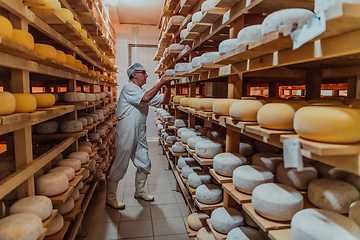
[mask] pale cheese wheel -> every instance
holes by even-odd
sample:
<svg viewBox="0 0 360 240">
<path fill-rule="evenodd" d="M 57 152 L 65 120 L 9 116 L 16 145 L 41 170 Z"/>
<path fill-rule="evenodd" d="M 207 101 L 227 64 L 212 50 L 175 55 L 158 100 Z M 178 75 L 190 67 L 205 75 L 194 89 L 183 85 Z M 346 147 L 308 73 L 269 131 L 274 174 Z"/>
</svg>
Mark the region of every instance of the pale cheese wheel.
<svg viewBox="0 0 360 240">
<path fill-rule="evenodd" d="M 186 131 L 191 131 L 195 132 L 195 129 L 187 128 L 181 128 L 177 130 L 177 133 L 178 137 L 181 137 L 181 134 Z"/>
<path fill-rule="evenodd" d="M 59 128 L 59 124 L 55 121 L 48 121 L 35 125 L 35 132 L 39 134 L 52 134 L 58 132 Z"/>
<path fill-rule="evenodd" d="M 75 187 L 79 190 L 81 190 L 82 189 L 84 185 L 82 181 Z"/>
<path fill-rule="evenodd" d="M 40 195 L 49 196 L 53 196 L 61 194 L 67 190 L 69 186 L 69 183 L 68 178 L 65 174 L 61 173 L 48 173 L 43 175 L 36 179 L 35 184 L 35 189 L 37 194 Z"/>
<path fill-rule="evenodd" d="M 283 9 L 272 13 L 267 16 L 262 23 L 261 34 L 264 35 L 268 33 L 273 32 L 278 30 L 282 30 L 285 26 L 292 26 L 292 30 L 294 30 L 294 25 L 296 30 L 296 28 L 301 28 L 307 21 L 308 20 L 314 16 L 314 14 L 312 11 L 305 9 L 294 8 L 292 9 Z"/>
<path fill-rule="evenodd" d="M 175 136 L 167 136 L 165 140 L 167 142 L 165 143 L 172 144 L 173 144 L 177 141 Z"/>
<path fill-rule="evenodd" d="M 51 45 L 35 43 L 34 46 L 34 51 L 45 56 L 46 59 L 51 59 L 56 60 L 57 58 L 57 53 L 56 49 L 52 46 Z"/>
<path fill-rule="evenodd" d="M 273 183 L 274 181 L 274 175 L 269 170 L 264 167 L 262 167 L 254 165 L 246 165 L 236 168 L 233 172 L 233 183 L 236 189 L 239 191 L 249 194 L 251 194 L 255 187 L 265 183 Z"/>
<path fill-rule="evenodd" d="M 93 102 L 96 101 L 96 98 L 94 94 L 89 93 L 85 93 L 85 100 L 89 102 Z"/>
<path fill-rule="evenodd" d="M 321 209 L 309 208 L 311 209 L 305 209 L 300 211 L 294 215 L 291 221 L 291 234 L 292 240 L 339 240 L 339 239 L 346 240 L 351 240 L 360 239 L 360 229 L 355 222 L 343 215 L 329 211 Z"/>
<path fill-rule="evenodd" d="M 183 98 L 186 96 L 182 95 L 177 95 L 173 97 L 173 102 L 177 104 L 179 104 L 182 97 Z"/>
<path fill-rule="evenodd" d="M 227 240 L 265 240 L 265 239 L 261 233 L 257 230 L 250 227 L 235 227 L 237 228 L 233 228 L 227 235 Z"/>
<path fill-rule="evenodd" d="M 239 31 L 239 32 L 237 36 L 238 45 L 250 43 L 255 41 L 261 39 L 262 35 L 261 34 L 261 29 L 262 25 L 260 24 L 256 24 L 258 25 L 254 25 L 246 27 Z"/>
<path fill-rule="evenodd" d="M 84 173 L 83 174 L 83 179 L 87 179 L 90 175 L 90 173 L 89 169 L 85 169 Z"/>
<path fill-rule="evenodd" d="M 184 49 L 186 47 L 184 45 L 178 44 L 171 44 L 169 47 L 169 51 L 180 51 Z"/>
<path fill-rule="evenodd" d="M 7 217 L 0 219 L 0 239 L 9 240 L 35 240 L 39 238 L 43 231 L 43 227 L 41 219 L 39 216 L 33 213 L 16 213 L 18 214 L 11 215 Z"/>
<path fill-rule="evenodd" d="M 350 205 L 349 212 L 349 213 L 348 217 L 354 221 L 359 227 L 360 225 L 360 200 L 358 200 L 354 202 Z"/>
<path fill-rule="evenodd" d="M 315 13 L 317 13 L 321 11 L 324 11 L 330 7 L 336 4 L 341 2 L 350 3 L 359 4 L 360 2 L 359 0 L 315 0 L 314 6 L 315 5 L 314 9 Z"/>
<path fill-rule="evenodd" d="M 1 108 L 0 109 L 0 116 L 4 115 L 8 115 L 13 113 L 15 110 L 16 102 L 15 97 L 11 93 L 4 91 L 5 92 L 0 92 L 0 102 L 2 102 L 3 103 Z M 0 25 L 1 23 L 1 17 L 0 19 Z"/>
<path fill-rule="evenodd" d="M 242 216 L 243 214 L 245 225 L 247 225 L 254 228 L 258 229 L 259 228 L 258 224 L 254 221 L 244 209 L 242 209 L 241 212 Z"/>
<path fill-rule="evenodd" d="M 194 57 L 191 62 L 192 66 L 192 68 L 200 68 L 201 66 L 201 56 L 197 57 Z"/>
<path fill-rule="evenodd" d="M 272 220 L 279 221 L 290 221 L 295 213 L 303 209 L 304 205 L 303 196 L 295 189 L 289 186 L 283 184 L 269 183 L 265 183 L 258 186 L 253 190 L 252 195 L 252 204 L 254 208 L 258 214 Z"/>
<path fill-rule="evenodd" d="M 77 120 L 81 122 L 84 128 L 85 127 L 87 126 L 87 119 L 86 118 L 78 117 Z"/>
<path fill-rule="evenodd" d="M 221 136 L 217 138 L 216 141 L 217 142 L 221 144 L 224 149 L 226 146 L 226 136 Z"/>
<path fill-rule="evenodd" d="M 202 12 L 200 11 L 196 12 L 192 15 L 192 22 L 198 22 L 202 17 Z"/>
<path fill-rule="evenodd" d="M 278 182 L 292 187 L 298 190 L 306 190 L 311 181 L 317 179 L 317 171 L 315 167 L 309 164 L 304 163 L 303 169 L 299 171 L 295 168 L 285 168 L 284 163 L 280 163 L 282 164 L 278 165 L 276 174 L 276 178 Z"/>
<path fill-rule="evenodd" d="M 221 153 L 216 155 L 213 160 L 213 167 L 216 172 L 217 173 L 221 175 L 230 177 L 233 175 L 233 171 L 238 167 L 246 164 L 247 163 L 247 159 L 243 156 L 239 154 L 234 153 L 230 153 L 226 152 L 228 153 Z"/>
<path fill-rule="evenodd" d="M 175 127 L 180 128 L 186 127 L 186 124 L 184 120 L 180 119 L 175 119 L 175 124 L 174 122 Z"/>
<path fill-rule="evenodd" d="M 196 132 L 194 131 L 188 130 L 190 131 L 185 131 L 181 133 L 181 138 L 182 142 L 187 143 L 189 138 L 196 136 L 197 136 Z"/>
<path fill-rule="evenodd" d="M 74 21 L 74 17 L 72 12 L 69 10 L 65 8 L 61 8 L 61 15 L 66 21 L 68 23 L 72 25 L 73 25 Z"/>
<path fill-rule="evenodd" d="M 81 161 L 78 159 L 74 158 L 70 158 L 68 159 L 64 159 L 57 162 L 56 165 L 60 167 L 62 166 L 66 166 L 71 167 L 73 168 L 75 172 L 79 170 L 80 170 L 81 166 Z"/>
<path fill-rule="evenodd" d="M 201 6 L 201 12 L 205 12 L 216 9 L 215 5 L 216 1 L 217 0 L 207 0 L 203 2 Z"/>
<path fill-rule="evenodd" d="M 300 137 L 311 140 L 316 141 L 332 143 L 354 143 L 360 141 L 360 127 L 358 123 L 360 120 L 360 111 L 359 109 L 325 106 L 320 107 L 314 106 L 311 106 L 302 108 L 297 111 L 294 118 L 294 128 L 296 132 Z"/>
<path fill-rule="evenodd" d="M 35 111 L 37 106 L 36 99 L 32 94 L 18 93 L 14 93 L 13 95 L 15 99 L 15 113 L 29 113 Z"/>
<path fill-rule="evenodd" d="M 189 107 L 189 101 L 192 99 L 190 98 L 185 97 L 180 100 L 180 105 L 184 107 Z"/>
<path fill-rule="evenodd" d="M 185 148 L 178 142 L 176 142 L 172 147 L 173 152 L 176 153 L 181 153 L 186 152 Z"/>
<path fill-rule="evenodd" d="M 87 124 L 88 126 L 93 124 L 94 122 L 93 123 L 93 118 L 90 116 L 84 115 L 86 116 L 81 116 L 87 120 Z"/>
<path fill-rule="evenodd" d="M 96 101 L 99 101 L 101 98 L 100 94 L 96 93 L 95 95 L 96 97 Z"/>
<path fill-rule="evenodd" d="M 59 212 L 54 218 L 47 226 L 46 236 L 50 236 L 55 234 L 57 233 L 63 228 L 64 224 L 64 220 L 61 214 Z"/>
<path fill-rule="evenodd" d="M 222 136 L 225 136 L 226 132 L 225 134 L 225 131 L 217 129 L 209 129 L 207 132 L 206 136 L 211 140 L 215 140 Z"/>
<path fill-rule="evenodd" d="M 86 101 L 86 95 L 84 93 L 78 92 L 65 92 L 63 97 L 64 101 L 64 102 L 73 103 L 82 102 Z"/>
<path fill-rule="evenodd" d="M 234 50 L 236 47 L 237 49 L 238 43 L 237 39 L 227 39 L 223 41 L 219 44 L 218 50 L 220 54 L 220 55 L 224 54 L 229 51 Z"/>
<path fill-rule="evenodd" d="M 195 148 L 195 146 L 198 141 L 207 140 L 208 140 L 208 139 L 201 136 L 194 136 L 189 138 L 187 143 L 189 147 L 189 148 L 194 150 Z"/>
<path fill-rule="evenodd" d="M 252 164 L 255 165 L 267 168 L 268 169 L 273 173 L 275 174 L 279 165 L 282 163 L 283 163 L 283 158 L 280 154 L 272 153 L 258 153 L 252 156 Z"/>
<path fill-rule="evenodd" d="M 19 200 L 18 201 L 11 205 L 9 213 L 11 215 L 18 213 L 33 213 L 37 215 L 41 218 L 42 221 L 48 218 L 51 214 L 53 207 L 52 209 L 52 204 L 51 200 L 47 197 L 43 196 L 29 196 L 31 197 L 26 197 Z"/>
<path fill-rule="evenodd" d="M 182 72 L 187 70 L 187 64 L 189 63 L 177 63 L 174 68 L 176 73 L 178 72 Z"/>
<path fill-rule="evenodd" d="M 193 172 L 188 175 L 188 182 L 191 187 L 196 188 L 203 184 L 206 184 L 211 183 L 211 175 L 208 174 L 203 172 Z"/>
<path fill-rule="evenodd" d="M 69 54 L 66 54 L 66 64 L 68 64 L 72 66 L 75 66 L 75 57 Z"/>
<path fill-rule="evenodd" d="M 264 152 L 277 153 L 279 150 L 280 149 L 276 147 L 261 141 L 255 140 L 253 144 L 254 147 L 256 151 L 257 152 L 262 153 L 260 152 Z"/>
<path fill-rule="evenodd" d="M 12 41 L 13 41 L 21 45 L 26 47 L 27 49 L 32 50 L 34 49 L 34 37 L 28 32 L 23 30 L 17 29 L 13 29 Z"/>
<path fill-rule="evenodd" d="M 291 101 L 286 103 L 269 103 L 260 108 L 257 115 L 257 121 L 261 127 L 278 130 L 294 130 L 294 124 L 293 126 L 295 112 L 300 108 L 304 106 L 304 103 L 302 102 Z"/>
<path fill-rule="evenodd" d="M 181 24 L 185 18 L 184 16 L 178 15 L 174 15 L 176 16 L 172 16 L 169 20 L 169 22 L 171 22 L 173 24 Z"/>
<path fill-rule="evenodd" d="M 187 29 L 190 33 L 192 28 L 194 26 L 195 26 L 196 23 L 192 22 L 189 22 L 187 25 Z"/>
<path fill-rule="evenodd" d="M 260 101 L 256 100 L 238 100 L 231 104 L 231 105 L 229 109 L 229 115 L 233 118 L 231 119 L 249 122 L 256 122 L 257 120 L 257 114 L 259 110 L 263 105 L 264 104 Z"/>
<path fill-rule="evenodd" d="M 78 151 L 83 152 L 88 152 L 86 153 L 91 154 L 92 150 L 92 148 L 91 147 L 87 145 L 88 146 L 80 146 L 78 147 Z"/>
<path fill-rule="evenodd" d="M 186 166 L 194 166 L 198 165 L 196 160 L 191 157 L 180 157 L 178 160 L 177 164 L 180 169 L 181 169 Z"/>
<path fill-rule="evenodd" d="M 88 136 L 90 141 L 95 142 L 93 141 L 97 141 L 101 138 L 100 137 L 99 133 L 89 133 Z"/>
<path fill-rule="evenodd" d="M 221 202 L 222 198 L 222 191 L 221 187 L 218 186 L 213 184 L 203 184 L 196 188 L 196 194 L 195 192 L 196 198 L 197 200 L 202 203 L 212 205 L 210 204 L 215 204 Z"/>
<path fill-rule="evenodd" d="M 253 143 L 249 141 L 245 141 L 241 140 L 241 142 L 239 144 L 239 154 L 240 154 L 244 156 L 248 156 L 252 155 L 254 150 Z"/>
<path fill-rule="evenodd" d="M 165 75 L 170 76 L 174 76 L 175 74 L 175 70 L 173 69 L 168 69 L 167 71 L 166 69 Z"/>
<path fill-rule="evenodd" d="M 58 204 L 54 204 L 54 209 L 58 209 L 58 213 L 62 215 L 64 215 L 72 211 L 74 207 L 74 199 L 70 197 L 68 197 L 68 198 L 64 203 Z"/>
<path fill-rule="evenodd" d="M 92 159 L 91 161 L 90 159 L 90 162 L 88 166 L 89 171 L 91 172 L 95 171 L 96 167 L 96 161 Z"/>
<path fill-rule="evenodd" d="M 216 240 L 216 239 L 211 230 L 209 227 L 204 227 L 200 229 L 197 233 L 197 238 L 195 239 L 200 240 Z"/>
<path fill-rule="evenodd" d="M 339 180 L 346 181 L 347 178 L 349 174 L 348 172 L 336 167 L 333 167 L 323 163 L 319 162 L 314 165 L 314 166 L 317 170 L 319 179 L 320 178 L 334 179 Z"/>
<path fill-rule="evenodd" d="M 197 98 L 193 99 L 193 100 L 191 104 L 191 107 L 198 111 L 201 110 L 200 103 L 202 99 L 200 98 Z"/>
<path fill-rule="evenodd" d="M 70 194 L 70 198 L 72 198 L 74 202 L 78 200 L 80 196 L 80 193 L 78 189 L 76 188 L 75 187 L 71 195 Z"/>
<path fill-rule="evenodd" d="M 183 39 L 187 36 L 189 32 L 188 29 L 184 29 L 180 31 L 180 38 Z"/>
<path fill-rule="evenodd" d="M 63 51 L 57 50 L 56 49 L 57 53 L 57 56 L 56 61 L 60 62 L 61 63 L 66 63 L 66 55 Z"/>
<path fill-rule="evenodd" d="M 350 205 L 353 202 L 360 199 L 360 193 L 355 187 L 348 183 L 342 181 L 331 179 L 316 179 L 309 184 L 308 191 L 308 198 L 313 205 L 320 208 L 343 214 L 348 213 Z"/>
<path fill-rule="evenodd" d="M 37 104 L 37 108 L 45 108 L 52 107 L 55 103 L 55 96 L 53 94 L 49 93 L 37 93 L 32 95 L 36 98 Z"/>
<path fill-rule="evenodd" d="M 218 99 L 213 102 L 213 112 L 218 115 L 228 116 L 229 115 L 229 111 L 230 107 L 233 103 L 237 101 L 236 99 Z"/>
<path fill-rule="evenodd" d="M 202 170 L 200 166 L 192 165 L 194 166 L 185 165 L 187 166 L 183 166 L 181 170 L 181 174 L 184 178 L 188 178 L 189 174 L 196 172 L 201 172 Z"/>
<path fill-rule="evenodd" d="M 13 28 L 11 23 L 8 19 L 3 16 L 0 15 L 0 36 L 3 37 L 10 39 L 12 39 L 13 33 Z"/>
<path fill-rule="evenodd" d="M 232 229 L 244 225 L 244 219 L 241 213 L 241 212 L 236 209 L 228 207 L 221 207 L 214 210 L 211 215 L 211 224 L 214 229 L 215 230 L 219 232 L 224 234 L 228 234 Z"/>
<path fill-rule="evenodd" d="M 187 219 L 187 222 L 190 228 L 196 231 L 197 231 L 202 228 L 206 226 L 207 226 L 206 219 L 208 219 L 210 218 L 207 214 L 203 213 L 192 213 L 194 214 L 190 214 Z"/>
<path fill-rule="evenodd" d="M 77 151 L 79 152 L 74 152 L 69 154 L 67 158 L 76 159 L 80 160 L 81 164 L 85 164 L 90 161 L 90 157 L 88 153 L 83 151 Z"/>
<path fill-rule="evenodd" d="M 200 101 L 200 107 L 202 111 L 207 112 L 212 112 L 213 110 L 213 103 L 218 99 L 205 98 Z"/>
<path fill-rule="evenodd" d="M 204 141 L 200 141 L 195 144 L 195 152 L 199 157 L 206 158 L 212 158 L 216 155 L 220 153 L 221 153 L 222 149 L 221 144 L 213 142 L 214 141 L 208 140 L 202 140 Z"/>
<path fill-rule="evenodd" d="M 61 123 L 60 127 L 60 131 L 64 133 L 73 133 L 80 132 L 83 128 L 82 122 L 77 120 L 69 120 Z"/>
<path fill-rule="evenodd" d="M 200 58 L 201 64 L 213 63 L 216 59 L 220 57 L 220 53 L 218 52 L 206 52 L 201 55 L 201 60 Z"/>
<path fill-rule="evenodd" d="M 70 180 L 74 179 L 75 175 L 75 171 L 72 167 L 66 166 L 62 166 L 60 167 L 56 167 L 49 170 L 48 173 L 63 173 L 67 176 L 69 181 L 72 181 Z"/>
</svg>

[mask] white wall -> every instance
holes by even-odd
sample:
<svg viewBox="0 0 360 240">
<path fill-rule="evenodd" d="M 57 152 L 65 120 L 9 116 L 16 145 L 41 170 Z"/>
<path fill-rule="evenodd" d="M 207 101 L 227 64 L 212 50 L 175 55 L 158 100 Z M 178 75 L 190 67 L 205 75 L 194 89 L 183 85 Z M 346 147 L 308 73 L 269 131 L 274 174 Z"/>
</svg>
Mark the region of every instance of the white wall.
<svg viewBox="0 0 360 240">
<path fill-rule="evenodd" d="M 128 48 L 129 44 L 146 44 L 157 45 L 158 41 L 159 29 L 155 26 L 138 25 L 120 24 L 115 24 L 116 52 L 116 64 L 118 67 L 117 81 L 119 86 L 118 89 L 118 95 L 119 95 L 123 85 L 129 81 L 125 71 L 129 67 L 128 57 Z M 155 48 L 132 48 L 132 63 L 139 62 L 148 70 L 148 76 L 147 83 L 142 87 L 147 90 L 154 86 L 158 77 L 154 72 L 157 62 L 152 61 L 157 49 Z M 148 141 L 157 141 L 157 132 L 154 123 L 154 119 L 156 115 L 153 107 L 150 106 L 147 124 L 147 137 Z"/>
</svg>

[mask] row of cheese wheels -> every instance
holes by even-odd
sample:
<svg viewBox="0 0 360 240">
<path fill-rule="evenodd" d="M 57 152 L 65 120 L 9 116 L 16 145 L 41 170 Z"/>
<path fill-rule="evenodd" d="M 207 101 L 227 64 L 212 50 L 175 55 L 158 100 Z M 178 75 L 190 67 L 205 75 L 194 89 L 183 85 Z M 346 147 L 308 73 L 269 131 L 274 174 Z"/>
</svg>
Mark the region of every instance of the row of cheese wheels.
<svg viewBox="0 0 360 240">
<path fill-rule="evenodd" d="M 187 107 L 191 107 L 196 110 L 209 111 L 215 114 L 225 116 L 230 116 L 235 120 L 250 122 L 256 122 L 262 127 L 277 130 L 294 130 L 302 137 L 311 140 L 330 143 L 352 143 L 360 141 L 360 126 L 357 124 L 360 120 L 360 111 L 358 108 L 358 102 L 354 102 L 348 106 L 339 101 L 317 100 L 307 102 L 302 100 L 275 100 L 269 104 L 264 101 L 245 99 L 241 100 L 233 99 L 212 99 L 206 98 L 202 99 L 181 97 L 177 98 L 174 96 L 174 102 L 180 98 L 180 105 Z"/>
</svg>

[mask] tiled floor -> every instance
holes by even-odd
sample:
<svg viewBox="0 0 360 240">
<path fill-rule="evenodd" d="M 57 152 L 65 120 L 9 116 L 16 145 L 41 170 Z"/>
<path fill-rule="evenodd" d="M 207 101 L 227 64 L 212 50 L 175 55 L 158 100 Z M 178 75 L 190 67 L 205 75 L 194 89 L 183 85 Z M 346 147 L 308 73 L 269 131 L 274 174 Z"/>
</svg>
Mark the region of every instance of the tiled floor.
<svg viewBox="0 0 360 240">
<path fill-rule="evenodd" d="M 105 205 L 105 187 L 102 183 L 100 193 L 94 195 L 87 210 L 83 223 L 83 233 L 87 236 L 77 239 L 96 240 L 134 239 L 139 240 L 181 240 L 189 239 L 184 224 L 184 219 L 189 215 L 189 211 L 183 198 L 181 193 L 174 191 L 176 185 L 176 181 L 171 170 L 165 170 L 167 167 L 167 160 L 157 142 L 148 142 L 149 154 L 152 164 L 152 169 L 147 181 L 145 190 L 155 197 L 155 201 L 150 203 L 145 201 L 134 199 L 133 195 L 135 189 L 134 185 L 135 173 L 136 169 L 131 162 L 124 179 L 119 182 L 117 195 L 119 201 L 123 201 L 126 205 L 126 210 L 115 210 Z"/>
</svg>

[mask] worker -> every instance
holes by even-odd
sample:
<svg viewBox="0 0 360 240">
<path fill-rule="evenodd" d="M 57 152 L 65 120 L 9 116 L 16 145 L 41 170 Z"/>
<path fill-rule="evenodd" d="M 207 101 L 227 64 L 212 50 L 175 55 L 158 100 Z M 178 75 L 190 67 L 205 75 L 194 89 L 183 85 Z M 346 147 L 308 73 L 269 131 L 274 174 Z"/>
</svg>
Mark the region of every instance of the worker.
<svg viewBox="0 0 360 240">
<path fill-rule="evenodd" d="M 116 112 L 117 118 L 117 123 L 115 135 L 115 144 L 114 159 L 107 178 L 107 185 L 106 204 L 116 209 L 125 209 L 125 204 L 118 201 L 116 195 L 118 183 L 124 176 L 127 170 L 130 158 L 137 169 L 135 179 L 135 199 L 142 199 L 146 201 L 154 201 L 154 197 L 147 194 L 144 190 L 144 186 L 151 169 L 151 163 L 148 154 L 148 149 L 146 137 L 146 122 L 149 106 L 158 107 L 162 104 L 168 104 L 170 98 L 171 90 L 170 83 L 173 79 L 168 79 L 164 74 L 157 85 L 146 92 L 142 87 L 146 82 L 148 76 L 144 67 L 139 63 L 133 63 L 126 71 L 130 81 L 125 84 L 121 91 Z M 165 86 L 165 92 L 163 96 L 157 95 L 162 86 Z"/>
</svg>

